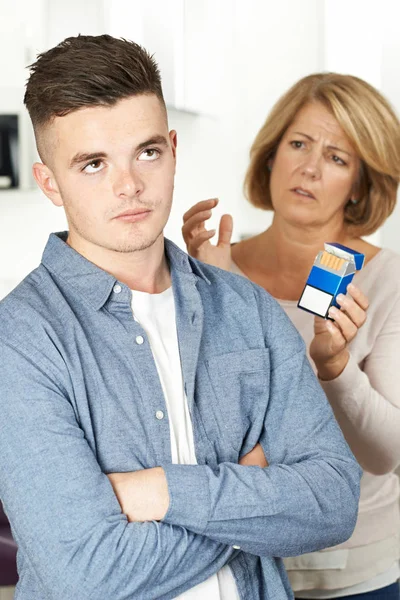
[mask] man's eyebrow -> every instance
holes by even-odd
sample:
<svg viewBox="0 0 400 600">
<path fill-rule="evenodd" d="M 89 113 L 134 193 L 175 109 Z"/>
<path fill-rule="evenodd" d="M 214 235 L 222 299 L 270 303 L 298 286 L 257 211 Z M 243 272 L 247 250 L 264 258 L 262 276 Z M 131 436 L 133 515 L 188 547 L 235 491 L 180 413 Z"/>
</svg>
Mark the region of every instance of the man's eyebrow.
<svg viewBox="0 0 400 600">
<path fill-rule="evenodd" d="M 91 153 L 78 153 L 74 156 L 70 162 L 70 168 L 73 168 L 78 165 L 86 162 L 90 162 L 96 160 L 107 158 L 107 153 L 102 151 Z M 160 135 L 152 137 L 138 145 L 135 150 L 137 152 L 149 146 L 154 145 L 161 145 L 168 148 L 168 142 L 165 137 Z"/>
<path fill-rule="evenodd" d="M 92 153 L 78 153 L 71 159 L 69 167 L 73 168 L 78 165 L 85 162 L 90 162 L 96 160 L 102 159 L 107 157 L 107 154 L 104 152 L 96 152 Z"/>
<path fill-rule="evenodd" d="M 168 143 L 167 139 L 163 136 L 162 135 L 158 135 L 150 138 L 147 140 L 141 143 L 136 147 L 136 151 L 140 151 L 148 146 L 155 145 L 161 145 L 167 147 L 168 147 Z"/>
<path fill-rule="evenodd" d="M 348 156 L 352 156 L 353 155 L 349 152 L 343 149 L 333 145 L 327 145 L 328 149 L 338 151 L 347 154 Z M 306 134 L 302 132 L 296 131 L 292 133 L 296 134 L 301 135 L 313 142 L 315 141 L 312 137 L 307 134 Z"/>
</svg>

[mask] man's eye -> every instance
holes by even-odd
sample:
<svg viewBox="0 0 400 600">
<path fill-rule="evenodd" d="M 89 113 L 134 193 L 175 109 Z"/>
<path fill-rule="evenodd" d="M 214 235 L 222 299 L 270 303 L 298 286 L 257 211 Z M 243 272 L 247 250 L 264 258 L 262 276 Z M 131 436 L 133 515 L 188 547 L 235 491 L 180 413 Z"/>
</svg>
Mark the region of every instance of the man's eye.
<svg viewBox="0 0 400 600">
<path fill-rule="evenodd" d="M 141 154 L 140 153 L 139 160 L 144 161 L 153 161 L 157 159 L 160 155 L 162 153 L 158 150 L 154 148 L 144 150 Z"/>
<path fill-rule="evenodd" d="M 99 158 L 98 160 L 94 160 L 86 165 L 83 170 L 86 173 L 90 174 L 99 172 L 104 166 L 101 160 Z"/>
<path fill-rule="evenodd" d="M 297 140 L 295 140 L 291 142 L 290 143 L 293 148 L 299 149 L 303 147 L 304 146 L 304 142 Z"/>
</svg>

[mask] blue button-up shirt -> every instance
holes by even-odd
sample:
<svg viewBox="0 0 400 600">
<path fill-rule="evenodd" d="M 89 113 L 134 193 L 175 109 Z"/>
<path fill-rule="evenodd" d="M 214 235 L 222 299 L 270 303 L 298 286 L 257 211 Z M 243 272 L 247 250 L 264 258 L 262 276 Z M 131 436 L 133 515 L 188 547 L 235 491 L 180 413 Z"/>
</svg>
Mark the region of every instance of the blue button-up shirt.
<svg viewBox="0 0 400 600">
<path fill-rule="evenodd" d="M 168 412 L 147 335 L 132 316 L 130 289 L 80 255 L 65 243 L 66 234 L 51 235 L 40 264 L 0 305 L 0 493 L 19 547 L 17 600 L 131 600 L 171 599 L 212 575 L 229 562 L 242 600 L 293 598 L 280 557 L 300 554 L 344 542 L 353 532 L 357 511 L 360 471 L 337 425 L 329 405 L 307 361 L 303 341 L 279 306 L 265 291 L 244 278 L 200 263 L 166 240 L 166 251 L 171 271 L 183 376 L 193 427 L 197 465 L 172 465 Z M 164 467 L 170 495 L 170 507 L 162 522 L 127 523 L 106 474 L 156 467 Z M 237 461 L 260 441 L 270 465 L 266 468 L 240 466 Z"/>
</svg>

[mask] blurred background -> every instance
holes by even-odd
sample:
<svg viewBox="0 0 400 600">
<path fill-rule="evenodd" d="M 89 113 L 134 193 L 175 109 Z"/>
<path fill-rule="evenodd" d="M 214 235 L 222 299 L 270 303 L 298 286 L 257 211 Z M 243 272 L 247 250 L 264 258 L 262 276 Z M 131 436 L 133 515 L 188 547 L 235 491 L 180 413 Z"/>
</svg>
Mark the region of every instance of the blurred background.
<svg viewBox="0 0 400 600">
<path fill-rule="evenodd" d="M 178 163 L 173 211 L 166 234 L 183 247 L 180 229 L 183 212 L 199 200 L 216 196 L 221 199 L 213 223 L 224 211 L 234 215 L 234 240 L 266 229 L 272 214 L 253 209 L 244 199 L 242 189 L 251 142 L 277 98 L 299 78 L 313 72 L 330 70 L 361 76 L 385 94 L 399 113 L 400 109 L 400 79 L 399 75 L 400 41 L 398 26 L 400 19 L 400 2 L 396 0 L 266 0 L 154 0 L 148 2 L 129 0 L 0 0 L 0 298 L 39 263 L 49 232 L 66 228 L 63 211 L 54 207 L 36 188 L 31 173 L 31 165 L 37 158 L 28 116 L 23 106 L 24 85 L 27 78 L 26 66 L 35 60 L 37 53 L 50 48 L 70 35 L 108 33 L 138 41 L 152 53 L 160 64 L 171 129 L 178 130 Z M 372 237 L 373 242 L 400 251 L 400 207 L 379 232 Z"/>
</svg>

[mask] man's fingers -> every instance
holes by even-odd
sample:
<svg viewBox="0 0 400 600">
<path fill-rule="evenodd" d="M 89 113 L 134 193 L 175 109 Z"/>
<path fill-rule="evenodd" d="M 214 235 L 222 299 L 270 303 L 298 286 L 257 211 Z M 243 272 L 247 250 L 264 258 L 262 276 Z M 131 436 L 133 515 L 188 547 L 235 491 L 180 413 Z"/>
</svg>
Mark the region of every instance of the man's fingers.
<svg viewBox="0 0 400 600">
<path fill-rule="evenodd" d="M 184 223 L 194 215 L 200 212 L 213 209 L 218 203 L 218 198 L 213 198 L 215 199 L 210 199 L 198 202 L 193 206 L 183 215 L 183 219 Z"/>
<path fill-rule="evenodd" d="M 243 466 L 258 466 L 262 468 L 269 466 L 269 464 L 266 458 L 262 447 L 260 443 L 257 443 L 256 446 L 239 460 L 239 464 Z"/>
<path fill-rule="evenodd" d="M 221 217 L 219 228 L 218 246 L 226 245 L 230 245 L 233 229 L 233 220 L 231 215 L 226 214 Z"/>
</svg>

